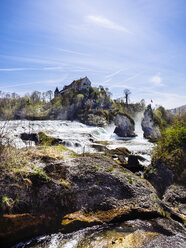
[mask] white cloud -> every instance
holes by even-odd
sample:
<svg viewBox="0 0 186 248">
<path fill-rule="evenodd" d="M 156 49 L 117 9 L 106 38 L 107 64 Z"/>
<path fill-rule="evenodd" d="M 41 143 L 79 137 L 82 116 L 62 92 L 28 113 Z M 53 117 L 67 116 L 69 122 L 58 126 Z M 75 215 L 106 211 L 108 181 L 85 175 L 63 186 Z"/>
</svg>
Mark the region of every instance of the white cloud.
<svg viewBox="0 0 186 248">
<path fill-rule="evenodd" d="M 54 65 L 59 64 L 59 60 L 54 59 L 50 58 L 42 59 L 44 58 L 34 58 L 24 57 L 12 56 L 0 55 L 0 58 L 5 59 L 24 62 L 29 63 L 44 64 L 50 65 Z"/>
<path fill-rule="evenodd" d="M 133 74 L 135 75 L 131 76 L 124 80 L 126 82 L 131 80 L 137 77 L 143 73 L 136 73 L 138 74 Z"/>
<path fill-rule="evenodd" d="M 165 85 L 161 82 L 163 81 L 162 77 L 158 76 L 160 75 L 156 75 L 150 78 L 150 82 L 154 84 L 154 86 L 162 86 Z"/>
<path fill-rule="evenodd" d="M 15 83 L 11 82 L 10 84 L 5 87 L 1 87 L 2 90 L 3 88 L 3 90 L 8 88 L 12 88 L 14 91 L 16 87 L 25 86 L 35 85 L 54 86 L 64 84 L 62 83 L 68 76 L 68 74 L 67 74 L 62 77 L 57 79 L 45 80 L 37 81 L 29 82 Z M 45 88 L 44 89 L 45 91 Z"/>
<path fill-rule="evenodd" d="M 86 55 L 87 55 L 87 54 L 75 51 L 71 50 L 64 49 L 60 48 L 57 48 L 57 50 L 67 53 L 79 55 L 84 55 L 82 56 Z"/>
<path fill-rule="evenodd" d="M 37 68 L 27 67 L 29 68 L 24 67 L 26 68 L 0 68 L 0 73 L 1 71 L 5 72 L 18 71 L 50 71 L 54 70 L 54 71 L 58 70 L 62 70 L 63 68 L 59 66 L 57 67 L 51 67 Z"/>
<path fill-rule="evenodd" d="M 106 75 L 106 78 L 111 78 L 120 73 L 121 71 L 122 73 L 122 70 L 118 70 L 120 71 L 117 71 L 111 74 Z"/>
<path fill-rule="evenodd" d="M 13 71 L 23 71 L 28 69 L 26 68 L 0 68 L 0 72 L 3 71 L 7 72 L 6 71 L 8 72 Z"/>
<path fill-rule="evenodd" d="M 130 33 L 128 29 L 123 26 L 113 22 L 113 21 L 110 20 L 104 17 L 98 16 L 96 16 L 90 15 L 86 17 L 88 21 L 89 21 L 98 25 L 104 28 L 110 29 L 118 31 L 127 32 L 125 33 Z"/>
</svg>

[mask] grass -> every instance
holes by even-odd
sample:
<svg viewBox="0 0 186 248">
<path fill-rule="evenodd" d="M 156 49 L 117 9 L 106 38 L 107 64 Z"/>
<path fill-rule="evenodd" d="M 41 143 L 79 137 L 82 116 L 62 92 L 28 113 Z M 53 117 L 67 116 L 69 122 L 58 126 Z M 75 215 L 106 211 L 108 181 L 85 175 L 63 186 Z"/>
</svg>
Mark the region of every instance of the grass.
<svg viewBox="0 0 186 248">
<path fill-rule="evenodd" d="M 62 178 L 60 181 L 62 185 L 69 189 L 71 188 L 71 187 L 70 183 L 66 180 Z"/>
<path fill-rule="evenodd" d="M 14 200 L 6 195 L 3 195 L 2 199 L 1 200 L 1 206 L 4 207 L 4 206 L 10 208 L 12 208 L 14 204 Z"/>
<path fill-rule="evenodd" d="M 132 177 L 129 176 L 125 177 L 127 178 L 128 183 L 132 184 L 133 182 L 133 181 Z"/>
<path fill-rule="evenodd" d="M 43 146 L 39 147 L 31 148 L 27 150 L 27 153 L 31 160 L 32 159 L 37 159 L 46 160 L 46 159 L 50 160 L 64 159 L 63 152 L 67 150 L 61 145 L 58 146 Z"/>
</svg>

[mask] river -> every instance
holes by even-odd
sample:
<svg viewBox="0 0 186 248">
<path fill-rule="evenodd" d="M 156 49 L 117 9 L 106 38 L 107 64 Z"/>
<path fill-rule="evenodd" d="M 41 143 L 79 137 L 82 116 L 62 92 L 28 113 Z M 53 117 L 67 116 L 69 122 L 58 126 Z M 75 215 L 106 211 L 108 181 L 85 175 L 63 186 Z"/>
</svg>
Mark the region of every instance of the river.
<svg viewBox="0 0 186 248">
<path fill-rule="evenodd" d="M 20 243 L 11 248 L 79 248 L 144 248 L 185 248 L 186 238 L 186 231 L 181 224 L 175 222 L 171 224 L 169 220 L 158 218 L 159 219 L 146 220 L 142 220 L 138 219 L 126 221 L 123 223 L 109 225 L 95 226 L 82 229 L 75 232 L 70 233 L 66 234 L 62 234 L 61 232 L 49 235 L 41 236 L 31 240 L 25 243 Z"/>
<path fill-rule="evenodd" d="M 108 149 L 113 149 L 119 147 L 125 147 L 129 149 L 133 154 L 141 155 L 145 158 L 144 165 L 148 165 L 150 163 L 152 148 L 153 150 L 153 144 L 143 137 L 143 133 L 141 127 L 141 122 L 142 114 L 139 114 L 136 119 L 135 132 L 137 136 L 132 138 L 122 138 L 117 136 L 114 132 L 115 127 L 114 125 L 110 125 L 105 128 L 88 126 L 76 121 L 71 122 L 71 121 L 50 120 L 46 121 L 32 121 L 22 120 L 5 122 L 1 121 L 0 123 L 0 127 L 2 131 L 5 135 L 7 139 L 10 144 L 17 148 L 21 148 L 35 145 L 35 143 L 30 141 L 23 141 L 20 137 L 21 133 L 36 133 L 43 132 L 50 136 L 61 139 L 66 147 L 78 153 L 88 152 L 91 153 L 98 152 L 95 148 L 100 142 L 104 141 Z"/>
<path fill-rule="evenodd" d="M 98 248 L 120 247 L 135 248 L 139 247 L 148 248 L 185 248 L 185 229 L 178 223 L 159 223 L 163 220 L 142 220 L 136 219 L 122 223 L 89 227 L 73 232 L 66 234 L 60 232 L 54 234 L 41 236 L 24 243 L 17 244 L 14 248 L 26 248 L 30 247 L 35 248 Z M 151 153 L 154 145 L 146 139 L 144 139 L 141 127 L 141 121 L 142 115 L 137 116 L 135 128 L 136 137 L 132 138 L 121 138 L 114 134 L 115 125 L 111 125 L 105 128 L 97 127 L 91 127 L 78 122 L 64 121 L 57 120 L 53 121 L 18 121 L 0 122 L 1 129 L 9 143 L 17 148 L 21 148 L 35 145 L 34 142 L 29 142 L 23 141 L 20 137 L 21 133 L 33 133 L 44 132 L 50 136 L 62 139 L 64 145 L 78 153 L 87 152 L 93 153 L 98 151 L 95 148 L 95 144 L 99 144 L 99 142 L 104 141 L 107 148 L 112 149 L 118 147 L 126 147 L 134 154 L 142 155 L 146 159 L 144 165 L 148 166 L 150 162 Z M 156 228 L 162 226 L 158 229 Z"/>
</svg>

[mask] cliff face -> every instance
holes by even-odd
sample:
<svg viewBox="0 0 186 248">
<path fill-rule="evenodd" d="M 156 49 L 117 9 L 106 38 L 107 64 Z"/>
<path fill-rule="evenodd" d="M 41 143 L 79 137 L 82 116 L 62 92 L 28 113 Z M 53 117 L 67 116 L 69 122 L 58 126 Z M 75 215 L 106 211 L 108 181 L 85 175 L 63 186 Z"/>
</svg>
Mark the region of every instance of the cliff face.
<svg viewBox="0 0 186 248">
<path fill-rule="evenodd" d="M 142 129 L 144 133 L 144 137 L 149 139 L 153 141 L 154 141 L 158 140 L 161 136 L 161 134 L 158 126 L 155 124 L 154 119 L 153 112 L 151 106 L 152 105 L 148 105 L 144 113 L 144 117 L 141 124 L 142 125 Z"/>
</svg>

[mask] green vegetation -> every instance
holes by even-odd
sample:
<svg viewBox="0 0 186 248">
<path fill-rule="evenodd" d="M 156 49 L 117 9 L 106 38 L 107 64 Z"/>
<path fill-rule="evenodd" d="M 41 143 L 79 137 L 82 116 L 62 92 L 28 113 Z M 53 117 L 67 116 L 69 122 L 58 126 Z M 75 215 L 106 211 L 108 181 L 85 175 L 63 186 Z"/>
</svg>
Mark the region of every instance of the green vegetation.
<svg viewBox="0 0 186 248">
<path fill-rule="evenodd" d="M 165 129 L 162 133 L 162 138 L 159 140 L 156 148 L 153 155 L 153 160 L 158 160 L 165 163 L 165 164 L 171 168 L 178 177 L 182 173 L 185 168 L 186 164 L 186 115 L 181 115 L 183 116 L 176 117 L 174 121 L 173 125 Z"/>
<path fill-rule="evenodd" d="M 3 195 L 1 201 L 1 205 L 2 207 L 6 207 L 11 208 L 12 207 L 14 203 L 13 199 L 7 196 L 8 195 Z"/>
<path fill-rule="evenodd" d="M 118 113 L 127 115 L 133 122 L 133 117 L 136 112 L 141 112 L 144 108 L 144 103 L 142 102 L 134 104 L 126 104 L 123 99 L 115 100 L 111 99 L 111 94 L 107 88 L 104 89 L 101 85 L 99 88 L 91 87 L 86 89 L 78 90 L 73 88 L 67 91 L 61 96 L 56 97 L 52 99 L 53 95 L 52 91 L 42 92 L 35 91 L 30 95 L 26 95 L 21 97 L 14 93 L 11 95 L 6 93 L 0 92 L 0 120 L 26 119 L 31 120 L 63 119 L 72 120 L 76 119 L 84 122 L 89 114 L 104 118 L 108 123 L 112 122 L 116 115 Z"/>
<path fill-rule="evenodd" d="M 163 130 L 173 124 L 173 115 L 169 112 L 165 110 L 161 105 L 159 108 L 158 108 L 153 112 L 154 116 L 153 115 L 155 124 L 159 126 L 161 130 Z"/>
<path fill-rule="evenodd" d="M 71 187 L 70 183 L 66 180 L 62 178 L 61 180 L 60 180 L 62 185 L 67 188 L 70 189 Z"/>
<path fill-rule="evenodd" d="M 127 178 L 128 183 L 132 184 L 133 182 L 133 180 L 131 176 L 127 176 L 126 178 Z"/>
</svg>

